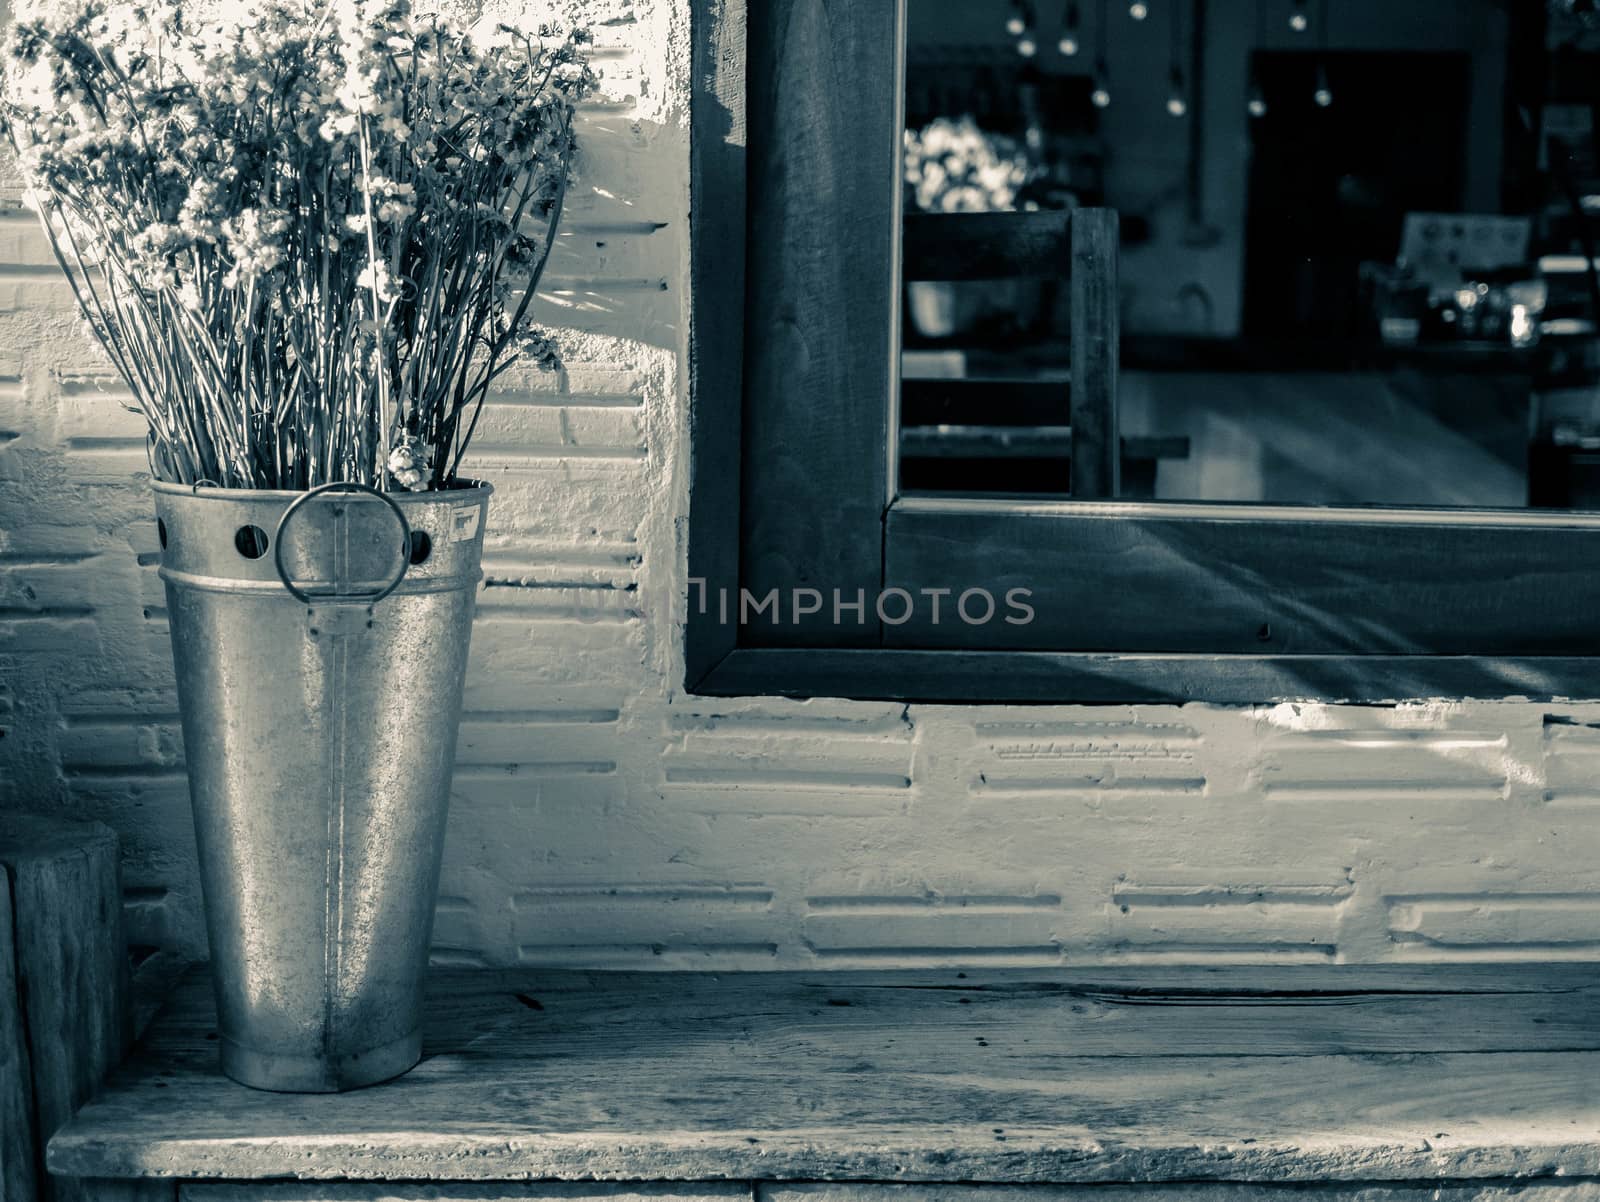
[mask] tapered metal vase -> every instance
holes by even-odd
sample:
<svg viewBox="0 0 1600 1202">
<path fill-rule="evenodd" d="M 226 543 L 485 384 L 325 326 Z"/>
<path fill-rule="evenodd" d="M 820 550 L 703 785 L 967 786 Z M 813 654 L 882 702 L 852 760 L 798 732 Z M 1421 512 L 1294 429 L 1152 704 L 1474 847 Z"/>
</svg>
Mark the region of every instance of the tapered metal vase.
<svg viewBox="0 0 1600 1202">
<path fill-rule="evenodd" d="M 369 1085 L 403 1074 L 421 1058 L 422 996 L 488 499 L 487 484 L 432 493 L 379 493 L 350 484 L 297 493 L 155 485 L 162 559 L 219 1019 L 222 1068 L 248 1087 L 291 1092 L 332 1092 Z"/>
</svg>

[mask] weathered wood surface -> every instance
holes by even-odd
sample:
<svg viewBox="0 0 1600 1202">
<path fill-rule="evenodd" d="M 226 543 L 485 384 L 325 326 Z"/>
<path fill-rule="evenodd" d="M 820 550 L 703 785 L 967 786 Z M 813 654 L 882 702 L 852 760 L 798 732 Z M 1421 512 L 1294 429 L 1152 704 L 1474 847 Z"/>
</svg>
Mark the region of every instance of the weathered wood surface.
<svg viewBox="0 0 1600 1202">
<path fill-rule="evenodd" d="M 746 277 L 740 585 L 759 598 L 778 588 L 784 596 L 786 622 L 746 629 L 744 636 L 793 644 L 821 637 L 834 644 L 872 645 L 879 639 L 872 599 L 881 582 L 881 519 L 888 497 L 889 404 L 898 336 L 891 320 L 898 281 L 893 199 L 900 185 L 899 77 L 895 65 L 903 34 L 898 0 L 763 0 L 748 5 L 748 137 Z M 863 616 L 835 622 L 831 608 L 789 621 L 789 591 L 798 587 L 867 598 Z"/>
<path fill-rule="evenodd" d="M 1541 1182 L 1480 1183 L 1430 1186 L 1262 1184 L 1223 1182 L 1150 1185 L 1048 1185 L 1031 1187 L 1023 1198 L 1014 1187 L 987 1185 L 830 1182 L 791 1184 L 757 1184 L 755 1202 L 1600 1202 L 1600 1181 L 1563 1181 L 1559 1183 Z"/>
<path fill-rule="evenodd" d="M 114 1085 L 50 1143 L 50 1168 L 64 1174 L 198 1178 L 793 1180 L 829 1178 L 1062 1183 L 1152 1180 L 1392 1180 L 1600 1174 L 1600 966 L 1095 970 L 1076 973 L 730 974 L 475 973 L 433 981 L 425 1063 L 397 1083 L 333 1097 L 253 1093 L 219 1076 L 207 983 L 188 980 Z"/>
<path fill-rule="evenodd" d="M 689 1185 L 652 1183 L 549 1182 L 513 1184 L 445 1184 L 357 1182 L 313 1183 L 300 1182 L 232 1183 L 183 1183 L 179 1188 L 179 1202 L 516 1202 L 523 1199 L 536 1199 L 540 1202 L 753 1202 L 754 1189 L 748 1184 L 706 1182 Z"/>
<path fill-rule="evenodd" d="M 183 1183 L 179 1187 L 179 1202 L 515 1202 L 526 1199 L 541 1202 L 1600 1202 L 1600 1181 L 1565 1180 L 1416 1186 L 1396 1185 L 1278 1185 L 1223 1182 L 1147 1185 L 1037 1185 L 1021 1196 L 1015 1186 L 997 1185 L 859 1182 L 646 1184 L 580 1182 L 474 1183 L 296 1182 Z"/>
<path fill-rule="evenodd" d="M 15 964 L 14 933 L 10 888 L 0 888 L 0 1202 L 33 1202 L 35 1197 L 37 1151 L 34 1138 L 30 1082 L 31 1078 Z"/>
<path fill-rule="evenodd" d="M 102 824 L 71 822 L 51 817 L 0 811 L 0 864 L 8 885 L 15 975 L 31 1082 L 31 1111 L 36 1166 L 42 1158 L 42 1144 L 94 1093 L 107 1072 L 120 1060 L 128 1042 L 127 965 L 121 923 L 119 847 L 116 834 Z M 34 1172 L 39 1197 L 63 1202 L 76 1196 L 70 1184 L 52 1183 L 46 1174 Z"/>
<path fill-rule="evenodd" d="M 693 84 L 691 100 L 690 195 L 694 198 L 690 216 L 690 327 L 689 331 L 690 511 L 687 551 L 690 577 L 705 581 L 711 591 L 738 583 L 741 414 L 743 400 L 745 195 L 747 140 L 745 113 L 746 0 L 695 0 L 690 10 Z M 738 627 L 690 609 L 685 626 L 685 674 L 690 684 L 698 680 L 734 646 Z"/>
</svg>

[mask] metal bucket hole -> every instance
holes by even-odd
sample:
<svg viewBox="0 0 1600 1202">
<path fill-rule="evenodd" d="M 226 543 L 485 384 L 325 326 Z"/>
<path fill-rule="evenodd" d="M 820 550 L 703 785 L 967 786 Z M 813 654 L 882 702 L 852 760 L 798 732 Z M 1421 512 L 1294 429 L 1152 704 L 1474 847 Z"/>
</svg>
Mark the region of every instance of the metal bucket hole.
<svg viewBox="0 0 1600 1202">
<path fill-rule="evenodd" d="M 268 537 L 263 528 L 248 524 L 237 528 L 234 541 L 237 550 L 244 558 L 254 560 L 264 556 L 268 548 Z"/>
<path fill-rule="evenodd" d="M 413 565 L 420 565 L 427 561 L 431 554 L 431 538 L 426 531 L 413 529 L 410 533 L 409 562 Z"/>
<path fill-rule="evenodd" d="M 158 518 L 158 536 L 159 544 L 162 550 L 166 549 L 168 545 L 168 532 L 163 519 Z"/>
</svg>

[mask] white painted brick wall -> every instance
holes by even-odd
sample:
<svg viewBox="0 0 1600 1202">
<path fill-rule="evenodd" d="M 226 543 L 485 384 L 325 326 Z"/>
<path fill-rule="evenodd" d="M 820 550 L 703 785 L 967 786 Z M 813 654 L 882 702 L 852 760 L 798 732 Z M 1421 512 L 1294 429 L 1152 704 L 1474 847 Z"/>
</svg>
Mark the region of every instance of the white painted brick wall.
<svg viewBox="0 0 1600 1202">
<path fill-rule="evenodd" d="M 597 0 L 607 97 L 585 112 L 586 175 L 574 198 L 540 317 L 566 328 L 566 372 L 509 379 L 486 411 L 472 468 L 496 484 L 435 939 L 440 963 L 742 968 L 977 963 L 1388 960 L 1600 956 L 1600 704 L 1428 704 L 1397 708 L 1022 708 L 704 700 L 683 696 L 680 634 L 661 600 L 683 592 L 687 464 L 684 370 L 687 180 L 685 0 Z M 190 822 L 139 422 L 121 409 L 123 390 L 82 337 L 13 183 L 0 199 L 0 352 L 0 804 L 101 817 L 125 837 L 128 916 L 136 943 L 198 952 L 203 944 Z"/>
</svg>

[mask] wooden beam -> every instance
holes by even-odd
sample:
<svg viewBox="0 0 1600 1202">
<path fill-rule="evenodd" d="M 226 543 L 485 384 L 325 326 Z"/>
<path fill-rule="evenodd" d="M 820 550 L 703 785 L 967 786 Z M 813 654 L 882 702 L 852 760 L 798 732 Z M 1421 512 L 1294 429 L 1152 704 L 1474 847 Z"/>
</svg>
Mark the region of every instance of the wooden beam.
<svg viewBox="0 0 1600 1202">
<path fill-rule="evenodd" d="M 695 0 L 690 13 L 692 43 L 690 268 L 692 305 L 689 320 L 690 515 L 687 550 L 689 577 L 705 581 L 711 589 L 735 586 L 739 571 L 739 510 L 744 351 L 744 273 L 748 136 L 746 117 L 746 0 Z M 708 619 L 691 606 L 685 628 L 685 672 L 690 684 L 707 673 L 735 644 L 736 627 Z"/>
<path fill-rule="evenodd" d="M 1068 231 L 1073 214 L 1066 211 L 1026 212 L 931 214 L 909 213 L 905 215 L 902 251 L 904 280 L 911 281 L 993 280 L 1025 277 L 1065 279 L 1072 269 Z"/>
<path fill-rule="evenodd" d="M 746 265 L 744 442 L 740 584 L 758 598 L 803 587 L 868 599 L 863 619 L 836 623 L 827 611 L 770 632 L 778 640 L 803 641 L 826 629 L 833 642 L 861 645 L 879 640 L 870 600 L 881 583 L 882 516 L 889 497 L 890 399 L 899 342 L 893 319 L 898 280 L 896 191 L 900 174 L 902 97 L 898 61 L 903 38 L 903 0 L 766 0 L 750 6 L 748 228 Z"/>
<path fill-rule="evenodd" d="M 1071 349 L 1071 419 L 1074 436 L 1070 485 L 1074 498 L 1117 498 L 1120 490 L 1120 459 L 1117 411 L 1119 332 L 1118 252 L 1119 234 L 1117 212 L 1109 209 L 1077 209 L 1072 215 L 1070 305 Z"/>
</svg>

